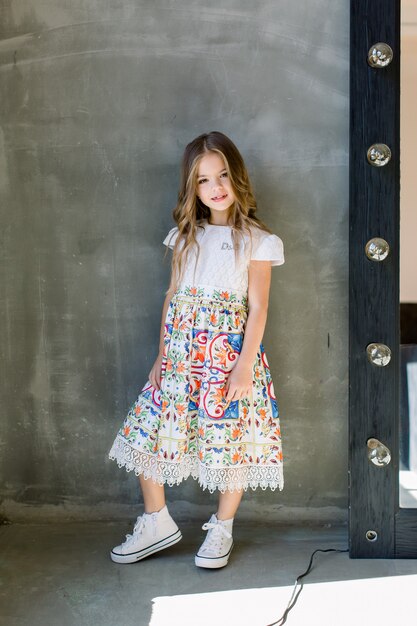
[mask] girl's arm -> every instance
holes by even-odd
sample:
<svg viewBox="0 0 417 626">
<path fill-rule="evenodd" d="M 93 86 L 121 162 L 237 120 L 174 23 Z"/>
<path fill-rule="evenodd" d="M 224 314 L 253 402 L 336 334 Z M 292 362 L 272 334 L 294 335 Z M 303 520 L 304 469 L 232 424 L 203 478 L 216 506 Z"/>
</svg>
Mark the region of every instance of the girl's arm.
<svg viewBox="0 0 417 626">
<path fill-rule="evenodd" d="M 169 304 L 174 292 L 173 290 L 169 290 L 167 294 L 164 301 L 162 312 L 161 327 L 160 332 L 159 351 L 158 355 L 161 356 L 163 355 L 164 347 L 164 332 L 166 316 Z"/>
<path fill-rule="evenodd" d="M 158 355 L 148 376 L 149 380 L 154 387 L 158 390 L 160 389 L 161 375 L 161 370 L 164 348 L 164 339 L 165 321 L 168 308 L 170 300 L 175 290 L 169 290 L 165 298 L 163 306 L 162 313 L 159 347 Z"/>
<path fill-rule="evenodd" d="M 225 388 L 226 392 L 226 398 L 227 402 L 238 400 L 250 395 L 252 386 L 253 367 L 266 325 L 271 277 L 271 261 L 251 261 L 249 267 L 248 300 L 248 315 L 246 323 L 242 348 L 236 363 L 229 375 Z"/>
</svg>

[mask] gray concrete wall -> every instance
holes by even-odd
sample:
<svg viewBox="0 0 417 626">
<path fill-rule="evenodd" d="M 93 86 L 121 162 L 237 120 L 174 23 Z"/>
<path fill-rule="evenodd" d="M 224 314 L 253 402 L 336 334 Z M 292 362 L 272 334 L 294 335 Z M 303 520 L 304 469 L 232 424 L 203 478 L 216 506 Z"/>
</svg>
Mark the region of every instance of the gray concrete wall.
<svg viewBox="0 0 417 626">
<path fill-rule="evenodd" d="M 185 144 L 202 131 L 219 130 L 229 134 L 243 152 L 254 183 L 262 217 L 285 242 L 286 264 L 273 270 L 269 317 L 264 342 L 271 368 L 282 421 L 286 482 L 284 492 L 249 492 L 242 510 L 288 512 L 347 510 L 348 193 L 348 0 L 296 2 L 289 0 L 231 0 L 215 5 L 205 1 L 85 0 L 62 1 L 4 0 L 1 6 L 0 75 L 1 95 L 0 162 L 1 228 L 1 436 L 0 465 L 2 513 L 10 517 L 46 510 L 93 516 L 116 514 L 137 500 L 137 480 L 106 458 L 115 433 L 143 384 L 156 356 L 162 303 L 169 273 L 162 240 L 172 225 L 171 211 L 176 199 L 180 158 Z M 168 492 L 168 500 L 183 503 L 183 510 L 213 504 L 214 498 L 190 480 Z"/>
</svg>

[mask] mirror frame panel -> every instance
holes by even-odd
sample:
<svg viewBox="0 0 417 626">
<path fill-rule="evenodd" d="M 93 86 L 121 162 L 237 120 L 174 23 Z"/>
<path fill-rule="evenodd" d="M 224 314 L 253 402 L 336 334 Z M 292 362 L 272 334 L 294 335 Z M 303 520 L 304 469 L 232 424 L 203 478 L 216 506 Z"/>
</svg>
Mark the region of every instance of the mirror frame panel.
<svg viewBox="0 0 417 626">
<path fill-rule="evenodd" d="M 407 536 L 417 530 L 417 511 L 399 509 L 398 425 L 399 421 L 399 210 L 400 157 L 399 153 L 400 125 L 400 4 L 398 0 L 351 0 L 350 27 L 350 95 L 349 220 L 349 546 L 351 558 L 390 558 L 409 556 Z M 367 61 L 368 51 L 377 42 L 389 43 L 393 51 L 393 60 L 385 68 L 371 68 Z M 377 438 L 391 450 L 391 463 L 380 468 L 368 460 L 367 443 L 368 438 Z M 365 254 L 366 243 L 373 237 L 381 237 L 389 243 L 390 253 L 384 261 L 370 261 Z M 381 367 L 372 364 L 367 358 L 366 347 L 373 342 L 385 344 L 391 349 L 391 359 L 388 365 Z M 391 159 L 383 168 L 370 165 L 367 159 L 368 148 L 375 143 L 386 143 L 392 151 Z M 377 539 L 370 542 L 366 537 L 367 531 L 376 531 Z"/>
</svg>

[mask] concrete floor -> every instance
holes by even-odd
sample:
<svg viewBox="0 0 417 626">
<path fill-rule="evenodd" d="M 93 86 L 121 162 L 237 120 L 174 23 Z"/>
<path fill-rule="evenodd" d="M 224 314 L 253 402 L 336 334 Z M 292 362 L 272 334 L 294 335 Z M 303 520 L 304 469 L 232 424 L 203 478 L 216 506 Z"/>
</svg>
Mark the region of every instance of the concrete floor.
<svg viewBox="0 0 417 626">
<path fill-rule="evenodd" d="M 13 524 L 0 527 L 0 623 L 9 626 L 115 626 L 166 626 L 175 625 L 266 626 L 280 617 L 290 598 L 295 578 L 306 569 L 312 551 L 317 548 L 347 548 L 347 526 L 257 526 L 252 522 L 237 522 L 234 530 L 235 546 L 228 566 L 222 570 L 210 571 L 194 567 L 193 556 L 205 535 L 198 523 L 180 524 L 184 539 L 171 548 L 136 564 L 118 565 L 109 560 L 109 549 L 122 540 L 131 529 L 131 523 L 109 522 L 30 524 Z M 417 587 L 417 560 L 352 560 L 347 553 L 317 554 L 314 569 L 308 577 L 298 602 L 287 621 L 288 626 L 332 626 L 380 624 L 408 625 L 417 623 L 414 598 Z"/>
</svg>

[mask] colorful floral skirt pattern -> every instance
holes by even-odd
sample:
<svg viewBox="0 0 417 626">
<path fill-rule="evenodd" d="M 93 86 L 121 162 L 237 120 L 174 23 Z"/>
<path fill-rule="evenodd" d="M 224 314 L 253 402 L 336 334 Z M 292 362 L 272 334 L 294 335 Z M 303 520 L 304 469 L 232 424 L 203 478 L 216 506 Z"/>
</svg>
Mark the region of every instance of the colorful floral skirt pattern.
<svg viewBox="0 0 417 626">
<path fill-rule="evenodd" d="M 222 291 L 210 286 L 191 286 L 183 285 L 175 292 L 169 304 L 165 321 L 164 346 L 161 374 L 161 389 L 157 390 L 147 381 L 128 413 L 110 450 L 109 457 L 128 470 L 152 478 L 160 484 L 178 484 L 190 475 L 211 492 L 252 488 L 283 488 L 283 467 L 279 414 L 269 367 L 264 349 L 261 343 L 253 367 L 253 383 L 251 396 L 227 404 L 225 397 L 225 383 L 240 354 L 248 312 L 247 296 L 232 290 Z"/>
</svg>

